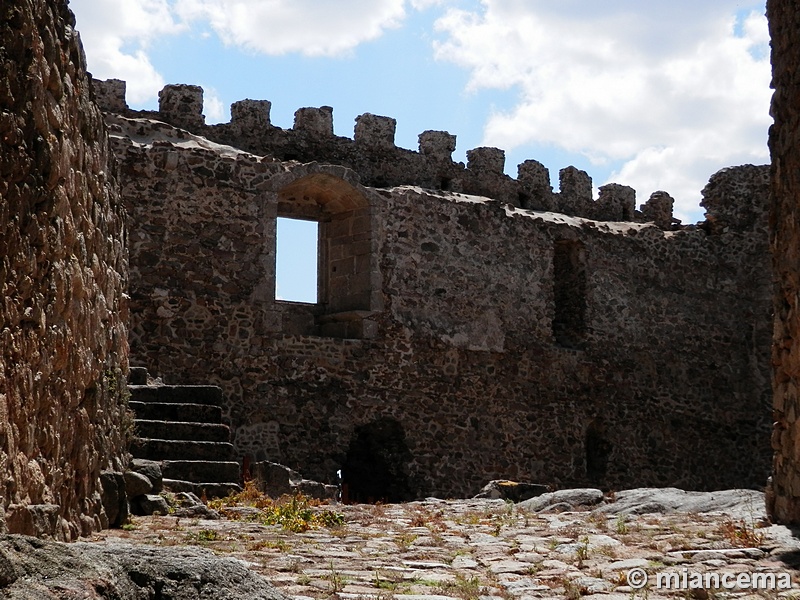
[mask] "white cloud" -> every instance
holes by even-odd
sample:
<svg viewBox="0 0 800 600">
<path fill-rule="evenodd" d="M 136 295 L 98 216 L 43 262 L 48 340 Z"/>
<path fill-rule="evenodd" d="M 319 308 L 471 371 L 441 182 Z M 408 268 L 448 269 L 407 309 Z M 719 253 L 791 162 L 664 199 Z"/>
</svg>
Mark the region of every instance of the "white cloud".
<svg viewBox="0 0 800 600">
<path fill-rule="evenodd" d="M 72 0 L 70 7 L 76 15 L 77 25 L 86 51 L 89 70 L 99 79 L 118 78 L 126 80 L 128 101 L 134 103 L 143 102 L 155 96 L 164 84 L 163 79 L 152 64 L 147 54 L 147 48 L 150 41 L 158 36 L 176 34 L 184 28 L 174 20 L 167 0 Z"/>
<path fill-rule="evenodd" d="M 623 164 L 612 179 L 637 188 L 640 202 L 644 202 L 652 191 L 664 188 L 676 197 L 678 216 L 699 216 L 699 193 L 710 175 L 721 167 L 744 162 L 766 162 L 770 71 L 765 45 L 768 41 L 766 18 L 754 11 L 737 25 L 735 16 L 739 3 L 729 0 L 648 4 L 626 0 L 598 3 L 593 0 L 566 0 L 556 3 L 539 0 L 483 0 L 480 13 L 451 9 L 436 24 L 446 38 L 435 46 L 437 57 L 470 69 L 469 90 L 491 88 L 519 90 L 517 103 L 510 111 L 493 113 L 485 126 L 483 143 L 509 150 L 529 143 L 551 144 L 572 152 L 581 153 L 597 164 Z"/>
<path fill-rule="evenodd" d="M 445 4 L 449 1 L 447 0 L 409 0 L 410 5 L 416 10 L 425 10 L 433 6 Z"/>
<path fill-rule="evenodd" d="M 203 112 L 205 116 L 205 121 L 208 125 L 226 122 L 230 121 L 230 116 L 226 110 L 225 106 L 216 89 L 210 86 L 203 85 L 204 94 L 203 95 Z"/>
<path fill-rule="evenodd" d="M 406 15 L 407 5 L 419 11 L 445 0 L 248 0 L 72 0 L 71 7 L 75 13 L 91 71 L 98 78 L 120 78 L 126 80 L 129 103 L 138 104 L 153 99 L 164 84 L 164 79 L 151 62 L 148 53 L 149 44 L 158 37 L 173 35 L 188 31 L 191 25 L 207 26 L 226 43 L 255 52 L 274 55 L 297 53 L 312 56 L 346 54 L 360 44 L 378 38 L 387 30 L 401 25 Z M 209 31 L 198 31 L 200 37 L 209 37 Z"/>
<path fill-rule="evenodd" d="M 242 47 L 252 51 L 274 55 L 295 52 L 310 56 L 337 55 L 348 52 L 363 42 L 378 38 L 385 30 L 399 26 L 405 16 L 405 0 L 269 0 L 176 0 L 176 12 L 187 21 L 206 20 L 225 43 Z"/>
</svg>

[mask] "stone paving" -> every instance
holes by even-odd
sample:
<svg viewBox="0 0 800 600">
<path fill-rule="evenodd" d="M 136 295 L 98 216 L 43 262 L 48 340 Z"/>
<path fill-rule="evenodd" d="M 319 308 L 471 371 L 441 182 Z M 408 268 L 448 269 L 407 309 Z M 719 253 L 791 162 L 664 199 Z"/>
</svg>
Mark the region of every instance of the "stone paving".
<svg viewBox="0 0 800 600">
<path fill-rule="evenodd" d="M 345 525 L 296 533 L 243 520 L 210 520 L 162 516 L 138 517 L 124 530 L 108 530 L 94 536 L 94 541 L 123 539 L 159 545 L 200 545 L 224 555 L 237 557 L 296 600 L 319 598 L 397 600 L 522 600 L 546 598 L 634 599 L 640 598 L 800 598 L 800 540 L 786 528 L 765 524 L 761 509 L 736 520 L 722 513 L 610 515 L 597 511 L 533 512 L 501 500 L 429 500 L 392 505 L 339 505 L 331 507 L 345 516 Z M 763 587 L 774 573 L 773 589 L 750 589 L 751 585 L 729 589 L 738 577 L 753 581 L 757 573 Z M 632 586 L 627 574 L 641 575 L 646 572 L 649 583 L 640 589 Z M 658 588 L 658 576 L 673 572 L 672 589 Z M 792 589 L 781 589 L 790 576 Z"/>
</svg>

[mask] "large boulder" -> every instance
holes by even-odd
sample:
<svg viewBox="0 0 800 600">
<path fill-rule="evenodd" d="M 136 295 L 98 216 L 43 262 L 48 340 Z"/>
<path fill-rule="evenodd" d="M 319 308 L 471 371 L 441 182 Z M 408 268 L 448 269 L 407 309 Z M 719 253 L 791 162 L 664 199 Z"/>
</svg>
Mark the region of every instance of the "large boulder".
<svg viewBox="0 0 800 600">
<path fill-rule="evenodd" d="M 252 572 L 240 561 L 229 558 L 219 558 L 209 551 L 192 547 L 157 547 L 116 543 L 82 543 L 66 544 L 22 536 L 0 536 L 0 597 L 12 600 L 54 600 L 66 598 L 137 600 L 144 598 L 157 598 L 161 600 L 289 600 L 262 577 Z"/>
<path fill-rule="evenodd" d="M 125 484 L 126 492 L 130 501 L 131 500 L 142 495 L 151 493 L 153 490 L 153 485 L 150 479 L 144 475 L 134 471 L 126 471 L 123 473 Z"/>
<path fill-rule="evenodd" d="M 127 521 L 129 515 L 125 479 L 122 472 L 108 471 L 102 471 L 100 478 L 102 486 L 102 502 L 108 521 L 108 527 L 119 527 Z"/>
<path fill-rule="evenodd" d="M 545 485 L 523 482 L 518 482 L 507 480 L 492 480 L 485 486 L 481 490 L 474 498 L 499 499 L 508 500 L 517 503 L 549 492 L 549 487 Z"/>
<path fill-rule="evenodd" d="M 598 489 L 588 488 L 560 490 L 543 494 L 520 503 L 519 506 L 524 509 L 536 512 L 547 510 L 564 510 L 564 511 L 585 509 L 597 505 L 603 500 L 604 496 L 602 491 Z"/>
<path fill-rule="evenodd" d="M 143 459 L 135 458 L 131 461 L 130 470 L 144 476 L 149 480 L 152 487 L 151 491 L 146 493 L 159 494 L 163 489 L 163 474 L 160 462 Z"/>
<path fill-rule="evenodd" d="M 605 514 L 692 513 L 723 512 L 733 518 L 756 521 L 766 516 L 764 493 L 759 491 L 744 489 L 737 489 L 708 492 L 686 491 L 675 488 L 638 488 L 616 492 L 607 504 L 600 506 L 596 510 Z"/>
</svg>

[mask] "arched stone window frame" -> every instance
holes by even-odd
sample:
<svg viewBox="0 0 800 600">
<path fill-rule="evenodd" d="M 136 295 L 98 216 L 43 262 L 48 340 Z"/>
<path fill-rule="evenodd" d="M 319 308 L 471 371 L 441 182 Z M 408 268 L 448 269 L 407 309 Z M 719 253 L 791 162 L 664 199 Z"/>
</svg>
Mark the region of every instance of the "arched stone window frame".
<svg viewBox="0 0 800 600">
<path fill-rule="evenodd" d="M 356 175 L 347 168 L 312 164 L 297 167 L 272 182 L 276 200 L 276 217 L 316 221 L 319 225 L 318 243 L 317 304 L 312 306 L 318 333 L 323 336 L 347 338 L 370 338 L 376 335 L 376 325 L 370 318 L 383 307 L 377 256 L 375 193 L 359 184 Z"/>
</svg>

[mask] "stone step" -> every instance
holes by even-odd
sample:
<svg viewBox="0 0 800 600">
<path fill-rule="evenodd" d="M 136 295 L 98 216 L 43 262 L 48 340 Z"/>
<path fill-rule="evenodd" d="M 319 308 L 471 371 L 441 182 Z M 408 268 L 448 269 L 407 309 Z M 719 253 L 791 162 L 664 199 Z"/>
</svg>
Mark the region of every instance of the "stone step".
<svg viewBox="0 0 800 600">
<path fill-rule="evenodd" d="M 139 437 L 160 439 L 220 442 L 230 442 L 230 430 L 227 425 L 211 423 L 193 422 L 166 420 L 155 420 L 135 419 L 136 433 Z"/>
<path fill-rule="evenodd" d="M 129 406 L 134 412 L 138 419 L 166 421 L 185 421 L 190 418 L 193 422 L 208 423 L 221 423 L 222 417 L 222 407 L 205 404 L 129 401 Z"/>
<path fill-rule="evenodd" d="M 129 368 L 128 383 L 132 385 L 147 385 L 148 373 L 147 369 L 144 367 L 133 367 L 133 366 Z"/>
<path fill-rule="evenodd" d="M 130 400 L 140 402 L 179 403 L 187 403 L 222 406 L 223 398 L 221 387 L 209 385 L 160 385 L 156 386 L 140 385 L 129 385 L 128 388 L 131 394 Z"/>
<path fill-rule="evenodd" d="M 178 461 L 166 460 L 162 464 L 163 477 L 172 480 L 181 480 L 193 482 L 213 482 L 217 483 L 238 482 L 241 477 L 241 470 L 238 462 L 228 461 L 214 461 L 182 460 Z"/>
<path fill-rule="evenodd" d="M 158 461 L 171 460 L 193 460 L 226 461 L 233 460 L 235 456 L 234 446 L 226 442 L 174 440 L 147 438 L 135 438 L 131 445 L 132 457 Z"/>
<path fill-rule="evenodd" d="M 230 482 L 204 482 L 198 483 L 180 480 L 163 479 L 164 489 L 172 493 L 185 492 L 190 492 L 195 494 L 199 497 L 214 498 L 222 498 L 232 494 L 240 492 L 242 488 L 238 483 Z"/>
</svg>

